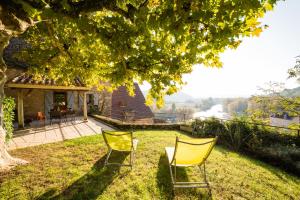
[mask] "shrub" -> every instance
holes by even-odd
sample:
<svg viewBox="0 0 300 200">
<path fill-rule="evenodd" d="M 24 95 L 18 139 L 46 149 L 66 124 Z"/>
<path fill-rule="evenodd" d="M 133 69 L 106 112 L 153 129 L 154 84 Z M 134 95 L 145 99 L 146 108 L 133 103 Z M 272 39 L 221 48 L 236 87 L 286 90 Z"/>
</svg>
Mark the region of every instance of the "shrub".
<svg viewBox="0 0 300 200">
<path fill-rule="evenodd" d="M 215 118 L 210 118 L 203 120 L 196 120 L 193 124 L 193 135 L 200 137 L 213 137 L 218 136 L 218 143 L 225 145 L 231 149 L 238 151 L 242 149 L 249 149 L 256 148 L 260 146 L 260 142 L 255 133 L 255 132 L 251 131 L 251 127 L 242 119 L 238 119 L 234 121 L 223 122 Z"/>
<path fill-rule="evenodd" d="M 298 137 L 294 135 L 283 134 L 277 129 L 255 124 L 250 121 L 246 118 L 241 117 L 237 117 L 232 120 L 224 122 L 215 118 L 213 118 L 202 120 L 195 120 L 192 125 L 193 127 L 193 135 L 197 137 L 210 137 L 219 136 L 218 143 L 224 145 L 233 150 L 247 153 L 260 159 L 270 163 L 276 166 L 279 166 L 296 174 L 300 174 L 300 151 L 299 144 L 300 142 Z"/>
<path fill-rule="evenodd" d="M 269 146 L 274 144 L 289 145 L 295 145 L 298 147 L 300 147 L 300 137 L 299 139 L 296 135 L 285 133 L 286 134 L 282 134 L 279 130 L 275 128 L 271 128 L 262 126 L 259 126 L 256 131 L 258 136 L 262 141 L 264 146 Z"/>
<path fill-rule="evenodd" d="M 277 166 L 281 167 L 290 171 L 299 176 L 300 174 L 300 150 L 298 147 L 294 146 L 288 146 L 279 144 L 275 144 L 260 149 L 260 151 L 254 152 L 256 157 L 257 157 L 274 165 Z"/>
<path fill-rule="evenodd" d="M 228 134 L 224 138 L 226 145 L 232 149 L 236 151 L 244 150 L 245 151 L 253 150 L 261 146 L 261 142 L 258 138 L 255 131 L 253 131 L 253 130 L 249 124 L 243 119 L 236 119 L 236 121 L 229 121 L 225 123 L 226 129 L 229 130 L 225 133 Z"/>
<path fill-rule="evenodd" d="M 220 136 L 226 132 L 227 131 L 224 125 L 219 119 L 214 118 L 210 118 L 205 120 L 196 119 L 192 124 L 193 130 L 193 134 L 194 136 L 205 137 L 210 136 L 214 137 L 216 136 Z"/>
<path fill-rule="evenodd" d="M 16 105 L 14 99 L 11 97 L 5 97 L 3 101 L 3 124 L 4 128 L 6 131 L 6 141 L 8 141 L 12 138 L 14 127 L 13 128 L 14 114 L 15 116 L 14 112 L 15 106 Z"/>
</svg>

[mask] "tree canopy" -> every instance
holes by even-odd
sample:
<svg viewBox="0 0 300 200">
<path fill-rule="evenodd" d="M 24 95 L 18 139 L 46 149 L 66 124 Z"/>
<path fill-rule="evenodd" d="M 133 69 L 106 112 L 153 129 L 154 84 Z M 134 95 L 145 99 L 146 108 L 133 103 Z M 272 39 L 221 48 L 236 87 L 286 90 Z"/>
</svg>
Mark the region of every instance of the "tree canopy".
<svg viewBox="0 0 300 200">
<path fill-rule="evenodd" d="M 198 64 L 213 67 L 222 67 L 219 55 L 227 48 L 236 48 L 241 42 L 243 37 L 258 36 L 266 26 L 258 22 L 268 10 L 272 9 L 277 0 L 180 0 L 176 1 L 170 0 L 104 0 L 100 1 L 88 0 L 46 0 L 42 1 L 34 0 L 14 0 L 9 2 L 11 12 L 27 13 L 26 17 L 37 23 L 33 26 L 22 36 L 30 44 L 30 48 L 20 54 L 31 66 L 31 72 L 39 76 L 47 76 L 61 82 L 70 83 L 78 75 L 86 85 L 98 85 L 99 88 L 104 87 L 103 82 L 110 82 L 109 90 L 121 85 L 126 85 L 133 95 L 133 81 L 141 82 L 146 81 L 152 85 L 147 100 L 150 104 L 154 98 L 159 106 L 163 104 L 163 95 L 175 93 L 183 84 L 182 75 L 192 71 L 193 65 Z"/>
<path fill-rule="evenodd" d="M 296 117 L 300 116 L 300 97 L 294 94 L 297 90 L 293 90 L 285 89 L 284 83 L 273 82 L 269 82 L 264 87 L 260 88 L 261 92 L 261 95 L 256 95 L 249 99 L 249 103 L 248 114 L 255 120 L 259 119 L 265 121 L 269 121 L 270 116 L 278 117 L 282 117 L 286 115 L 290 117 Z M 290 127 L 299 129 L 299 123 L 291 124 Z"/>
<path fill-rule="evenodd" d="M 294 67 L 289 69 L 288 71 L 289 77 L 290 78 L 296 78 L 299 83 L 300 83 L 300 56 L 297 56 L 296 58 L 296 62 Z"/>
</svg>

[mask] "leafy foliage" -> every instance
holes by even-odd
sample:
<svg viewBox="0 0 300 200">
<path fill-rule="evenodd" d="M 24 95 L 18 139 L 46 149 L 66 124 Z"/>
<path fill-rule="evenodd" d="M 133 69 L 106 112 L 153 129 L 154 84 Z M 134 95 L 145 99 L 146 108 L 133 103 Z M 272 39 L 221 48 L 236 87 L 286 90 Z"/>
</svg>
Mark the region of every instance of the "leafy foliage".
<svg viewBox="0 0 300 200">
<path fill-rule="evenodd" d="M 13 132 L 14 128 L 13 127 L 13 123 L 15 115 L 14 110 L 16 105 L 14 99 L 15 98 L 9 97 L 5 97 L 3 101 L 3 122 L 4 128 L 6 131 L 6 141 L 10 140 L 12 137 Z"/>
<path fill-rule="evenodd" d="M 196 119 L 192 124 L 193 130 L 193 134 L 196 135 L 205 137 L 208 136 L 220 136 L 226 132 L 227 132 L 226 128 L 218 119 L 214 118 L 210 118 L 205 120 Z"/>
<path fill-rule="evenodd" d="M 193 135 L 197 137 L 213 137 L 218 136 L 218 143 L 236 151 L 248 153 L 253 156 L 257 157 L 274 165 L 283 167 L 285 169 L 297 174 L 300 174 L 300 168 L 297 163 L 300 156 L 300 139 L 296 135 L 291 133 L 292 132 L 283 133 L 278 130 L 255 124 L 250 120 L 252 119 L 238 117 L 232 120 L 223 122 L 215 118 L 212 118 L 204 120 L 197 120 L 193 122 L 192 126 L 194 130 Z"/>
<path fill-rule="evenodd" d="M 261 119 L 268 119 L 272 115 L 281 116 L 287 114 L 292 117 L 300 116 L 300 97 L 296 96 L 296 97 L 285 95 L 283 95 L 284 87 L 283 83 L 276 83 L 269 82 L 266 88 L 261 88 L 262 93 L 261 95 L 253 96 L 250 100 L 250 105 L 247 112 L 251 117 Z M 295 128 L 299 128 L 299 123 L 298 125 L 294 124 L 293 127 Z"/>
<path fill-rule="evenodd" d="M 146 81 L 152 85 L 147 101 L 150 105 L 155 98 L 157 105 L 163 105 L 163 96 L 172 94 L 178 91 L 184 83 L 181 75 L 191 72 L 194 64 L 202 64 L 206 66 L 219 67 L 223 66 L 218 55 L 227 48 L 236 48 L 241 42 L 242 37 L 249 36 L 258 36 L 265 27 L 258 20 L 263 17 L 265 12 L 272 9 L 276 0 L 252 0 L 234 1 L 212 0 L 200 1 L 196 0 L 190 1 L 153 1 L 129 0 L 125 1 L 97 2 L 92 3 L 87 1 L 43 1 L 40 6 L 39 18 L 44 21 L 31 28 L 24 36 L 32 47 L 21 56 L 32 65 L 32 72 L 38 77 L 44 75 L 63 83 L 71 83 L 77 75 L 88 85 L 97 85 L 100 90 L 104 88 L 111 90 L 120 85 L 126 85 L 133 95 L 133 81 L 141 82 Z M 104 86 L 102 82 L 109 82 L 112 84 Z"/>
<path fill-rule="evenodd" d="M 235 120 L 222 123 L 219 119 L 211 118 L 212 119 L 200 120 L 196 120 L 193 125 L 194 129 L 194 135 L 200 135 L 205 137 L 210 136 L 219 136 L 219 141 L 223 144 L 232 149 L 236 151 L 245 150 L 256 148 L 260 146 L 260 142 L 257 139 L 256 132 L 252 131 L 250 127 L 245 118 L 235 118 Z"/>
<path fill-rule="evenodd" d="M 244 114 L 248 107 L 248 99 L 242 98 L 234 98 L 232 99 L 225 99 L 223 102 L 224 113 L 225 112 L 227 112 L 232 115 L 239 114 L 239 115 Z"/>
<path fill-rule="evenodd" d="M 298 81 L 300 81 L 300 56 L 297 56 L 296 61 L 296 63 L 294 67 L 288 70 L 289 78 L 297 78 Z"/>
</svg>

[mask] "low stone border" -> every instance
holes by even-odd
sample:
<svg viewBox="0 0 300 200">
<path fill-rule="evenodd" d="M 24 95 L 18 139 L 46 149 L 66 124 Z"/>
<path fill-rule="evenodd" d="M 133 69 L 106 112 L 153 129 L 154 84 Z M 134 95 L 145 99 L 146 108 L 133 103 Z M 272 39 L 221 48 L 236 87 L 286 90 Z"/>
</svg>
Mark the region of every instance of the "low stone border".
<svg viewBox="0 0 300 200">
<path fill-rule="evenodd" d="M 193 130 L 192 126 L 184 125 L 180 125 L 180 130 L 183 131 L 190 133 L 194 132 L 193 131 Z"/>
<path fill-rule="evenodd" d="M 169 130 L 180 130 L 180 124 L 174 123 L 166 124 L 162 123 L 152 124 L 138 124 L 123 122 L 122 121 L 99 115 L 95 114 L 90 115 L 90 116 L 97 120 L 98 120 L 121 130 L 129 130 L 133 129 L 135 130 L 139 129 L 152 130 L 162 130 L 160 129 Z"/>
</svg>

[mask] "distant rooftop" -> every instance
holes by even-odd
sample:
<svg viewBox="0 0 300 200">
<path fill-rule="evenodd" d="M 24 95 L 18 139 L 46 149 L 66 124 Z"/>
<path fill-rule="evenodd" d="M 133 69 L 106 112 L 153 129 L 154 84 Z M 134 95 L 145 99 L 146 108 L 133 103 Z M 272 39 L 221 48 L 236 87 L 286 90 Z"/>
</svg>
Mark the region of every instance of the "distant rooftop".
<svg viewBox="0 0 300 200">
<path fill-rule="evenodd" d="M 111 116 L 113 117 L 111 118 L 124 120 L 125 119 L 124 112 L 130 112 L 134 113 L 134 115 L 133 120 L 138 119 L 150 118 L 154 117 L 154 116 L 150 108 L 146 105 L 145 104 L 145 99 L 137 83 L 134 84 L 135 88 L 135 96 L 131 97 L 129 95 L 125 86 L 121 86 L 116 90 L 113 92 L 112 97 L 112 111 Z"/>
</svg>

